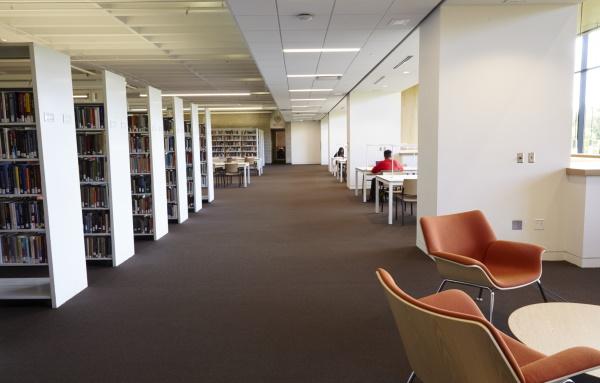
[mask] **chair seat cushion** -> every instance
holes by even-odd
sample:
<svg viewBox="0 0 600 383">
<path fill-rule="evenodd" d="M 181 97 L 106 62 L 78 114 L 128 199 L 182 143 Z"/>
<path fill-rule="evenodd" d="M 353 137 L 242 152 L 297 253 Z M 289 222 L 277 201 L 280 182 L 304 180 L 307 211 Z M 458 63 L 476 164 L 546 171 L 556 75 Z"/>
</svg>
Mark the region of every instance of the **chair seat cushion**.
<svg viewBox="0 0 600 383">
<path fill-rule="evenodd" d="M 501 264 L 493 263 L 490 264 L 484 263 L 492 279 L 496 285 L 502 288 L 510 288 L 527 285 L 532 283 L 539 279 L 540 275 L 539 271 L 537 270 L 527 268 L 519 267 L 519 265 Z"/>
</svg>

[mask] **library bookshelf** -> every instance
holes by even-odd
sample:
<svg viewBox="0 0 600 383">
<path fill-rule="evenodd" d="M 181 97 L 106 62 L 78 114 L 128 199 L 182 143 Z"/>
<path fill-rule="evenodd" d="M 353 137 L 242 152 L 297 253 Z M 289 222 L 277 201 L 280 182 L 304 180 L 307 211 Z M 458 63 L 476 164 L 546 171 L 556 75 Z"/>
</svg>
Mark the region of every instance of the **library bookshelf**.
<svg viewBox="0 0 600 383">
<path fill-rule="evenodd" d="M 252 158 L 256 158 L 256 168 L 258 175 L 262 175 L 264 164 L 264 135 L 262 129 L 252 128 L 214 128 L 212 131 L 212 149 L 213 157 L 222 159 L 227 158 L 240 158 L 238 159 Z"/>
<path fill-rule="evenodd" d="M 87 287 L 87 277 L 81 208 L 81 199 L 76 145 L 71 70 L 69 56 L 36 44 L 0 44 L 2 75 L 13 73 L 32 79 L 17 87 L 0 89 L 0 130 L 2 155 L 0 159 L 0 245 L 0 300 L 13 299 L 36 299 L 49 300 L 55 309 Z"/>
<path fill-rule="evenodd" d="M 204 124 L 202 124 L 200 128 L 202 157 L 205 163 L 202 170 L 206 169 L 206 172 L 201 172 L 207 176 L 203 180 L 202 186 L 207 191 L 202 194 L 206 197 L 206 201 L 210 203 L 210 202 L 214 201 L 214 174 L 213 159 L 212 136 L 212 117 L 210 109 L 204 109 Z"/>
<path fill-rule="evenodd" d="M 168 226 L 165 157 L 161 91 L 148 86 L 147 106 L 144 111 L 128 112 L 129 151 L 132 216 L 134 237 L 138 239 L 149 238 L 158 240 L 168 232 Z"/>
<path fill-rule="evenodd" d="M 191 104 L 190 109 L 190 120 L 185 122 L 185 141 L 186 163 L 187 190 L 188 206 L 188 210 L 192 212 L 199 212 L 202 208 L 202 202 L 203 196 L 202 189 L 206 181 L 206 151 L 202 149 L 201 136 L 199 123 L 198 108 L 197 104 Z M 204 160 L 202 156 L 204 153 Z"/>
<path fill-rule="evenodd" d="M 124 77 L 103 70 L 101 92 L 90 91 L 88 99 L 75 103 L 75 115 L 79 171 L 81 187 L 82 211 L 86 257 L 86 261 L 110 262 L 113 266 L 117 266 L 134 255 L 133 222 L 131 201 L 130 174 L 128 168 L 118 165 L 129 162 L 126 87 Z"/>
<path fill-rule="evenodd" d="M 188 197 L 187 190 L 185 136 L 185 130 L 182 99 L 178 97 L 165 97 L 165 104 L 167 108 L 166 115 L 163 120 L 166 176 L 166 184 L 167 200 L 168 218 L 170 222 L 184 223 L 188 218 Z"/>
</svg>

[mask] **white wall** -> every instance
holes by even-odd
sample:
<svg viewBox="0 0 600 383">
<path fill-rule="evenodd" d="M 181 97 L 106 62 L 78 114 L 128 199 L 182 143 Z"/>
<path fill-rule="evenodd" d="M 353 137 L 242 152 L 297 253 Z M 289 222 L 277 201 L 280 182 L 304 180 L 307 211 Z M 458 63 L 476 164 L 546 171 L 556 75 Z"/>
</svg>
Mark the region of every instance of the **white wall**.
<svg viewBox="0 0 600 383">
<path fill-rule="evenodd" d="M 537 243 L 551 250 L 564 250 L 560 238 L 560 216 L 561 186 L 565 180 L 565 168 L 569 165 L 574 47 L 577 6 L 444 6 L 422 27 L 421 40 L 419 115 L 420 122 L 419 133 L 419 215 L 442 214 L 481 208 L 490 220 L 499 238 Z M 536 152 L 536 164 L 516 164 L 516 152 Z M 524 230 L 516 231 L 511 230 L 511 220 L 524 220 Z M 534 220 L 545 219 L 545 231 L 534 231 Z"/>
<path fill-rule="evenodd" d="M 375 91 L 364 92 L 354 91 L 349 96 L 348 145 L 347 184 L 348 188 L 355 188 L 355 167 L 375 165 L 367 163 L 367 151 L 369 145 L 385 144 L 400 145 L 401 137 L 401 93 L 386 93 Z"/>
<path fill-rule="evenodd" d="M 341 146 L 346 150 L 348 145 L 347 134 L 347 125 L 348 101 L 346 97 L 333 109 L 329 112 L 329 137 L 328 141 L 329 147 L 329 153 L 333 156 Z"/>
<path fill-rule="evenodd" d="M 319 121 L 300 121 L 300 122 L 291 122 L 291 148 L 293 149 L 291 153 L 291 163 L 295 165 L 304 164 L 320 164 L 321 157 L 320 154 L 321 126 Z"/>
<path fill-rule="evenodd" d="M 328 165 L 330 156 L 329 151 L 329 116 L 327 115 L 320 121 L 321 129 L 321 139 L 320 143 L 321 157 L 321 165 Z"/>
</svg>

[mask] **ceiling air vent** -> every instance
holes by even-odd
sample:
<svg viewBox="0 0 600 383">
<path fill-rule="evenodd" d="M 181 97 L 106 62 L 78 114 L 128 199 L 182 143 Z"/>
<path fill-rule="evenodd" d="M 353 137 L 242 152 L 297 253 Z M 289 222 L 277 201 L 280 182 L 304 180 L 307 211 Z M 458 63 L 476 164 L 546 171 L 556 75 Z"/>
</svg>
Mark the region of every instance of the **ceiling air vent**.
<svg viewBox="0 0 600 383">
<path fill-rule="evenodd" d="M 376 85 L 380 82 L 386 77 L 384 76 L 382 76 L 374 82 L 374 85 Z"/>
<path fill-rule="evenodd" d="M 396 65 L 392 68 L 395 69 L 397 69 L 398 68 L 413 58 L 413 56 L 411 55 L 409 55 L 401 61 Z"/>
</svg>

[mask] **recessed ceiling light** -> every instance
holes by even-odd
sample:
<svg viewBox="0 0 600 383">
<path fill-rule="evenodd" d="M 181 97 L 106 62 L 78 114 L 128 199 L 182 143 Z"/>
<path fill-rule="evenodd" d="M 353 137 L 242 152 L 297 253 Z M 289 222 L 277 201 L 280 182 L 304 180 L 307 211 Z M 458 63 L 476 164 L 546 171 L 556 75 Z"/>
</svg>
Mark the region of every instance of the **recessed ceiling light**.
<svg viewBox="0 0 600 383">
<path fill-rule="evenodd" d="M 301 13 L 297 15 L 296 14 L 296 18 L 302 21 L 309 21 L 313 20 L 314 16 L 313 14 L 307 13 Z"/>
<path fill-rule="evenodd" d="M 408 71 L 403 71 L 403 74 L 409 74 L 412 72 Z"/>
<path fill-rule="evenodd" d="M 283 53 L 331 53 L 352 52 L 356 52 L 360 51 L 360 48 L 304 48 L 300 49 L 283 49 Z"/>
<path fill-rule="evenodd" d="M 219 107 L 213 108 L 209 107 L 208 109 L 216 111 L 246 111 L 263 110 L 263 107 Z"/>
<path fill-rule="evenodd" d="M 140 92 L 139 97 L 144 98 L 149 96 L 146 94 L 141 93 Z"/>
<path fill-rule="evenodd" d="M 300 98 L 298 99 L 291 99 L 292 102 L 303 101 L 325 101 L 328 99 L 324 98 Z"/>
<path fill-rule="evenodd" d="M 333 89 L 290 89 L 289 92 L 329 92 L 333 91 Z"/>
<path fill-rule="evenodd" d="M 252 92 L 252 95 L 268 95 L 271 93 L 269 92 Z"/>
<path fill-rule="evenodd" d="M 7 39 L 5 38 L 0 38 L 0 41 L 3 42 L 7 42 Z"/>
<path fill-rule="evenodd" d="M 385 84 L 381 86 L 384 88 L 387 88 L 388 86 L 389 85 Z"/>
<path fill-rule="evenodd" d="M 80 95 L 73 95 L 73 98 L 76 99 L 87 99 L 88 97 L 88 95 L 87 94 L 84 94 Z"/>
<path fill-rule="evenodd" d="M 411 20 L 406 18 L 407 19 L 391 19 L 388 25 L 393 26 L 405 26 L 409 24 Z"/>
<path fill-rule="evenodd" d="M 245 96 L 249 96 L 252 94 L 248 92 L 240 92 L 238 93 L 163 93 L 162 96 L 165 97 L 169 97 L 173 96 L 178 97 L 228 97 Z"/>
<path fill-rule="evenodd" d="M 340 74 L 301 74 L 289 75 L 288 73 L 287 77 L 290 78 L 307 78 L 326 77 L 341 77 L 344 75 Z"/>
</svg>

